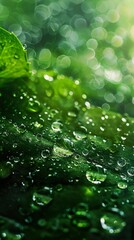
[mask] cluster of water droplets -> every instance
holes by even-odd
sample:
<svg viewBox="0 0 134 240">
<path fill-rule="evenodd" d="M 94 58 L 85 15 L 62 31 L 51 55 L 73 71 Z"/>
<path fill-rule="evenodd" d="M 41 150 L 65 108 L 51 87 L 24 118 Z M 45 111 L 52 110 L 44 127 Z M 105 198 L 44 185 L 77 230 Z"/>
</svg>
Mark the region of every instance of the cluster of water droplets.
<svg viewBox="0 0 134 240">
<path fill-rule="evenodd" d="M 127 116 L 122 117 L 112 113 L 105 112 L 98 108 L 94 108 L 87 104 L 86 95 L 81 92 L 77 81 L 68 80 L 68 85 L 66 85 L 67 79 L 62 76 L 57 79 L 54 74 L 45 73 L 41 80 L 35 79 L 28 90 L 23 81 L 19 85 L 14 85 L 15 89 L 11 87 L 11 91 L 9 95 L 10 101 L 9 105 L 6 96 L 8 89 L 3 88 L 0 95 L 4 108 L 2 106 L 1 131 L 2 146 L 0 150 L 2 160 L 0 164 L 0 180 L 9 184 L 8 190 L 16 191 L 18 195 L 19 217 L 21 220 L 23 227 L 19 225 L 15 234 L 9 231 L 4 231 L 6 225 L 16 228 L 18 219 L 16 213 L 15 216 L 16 222 L 10 222 L 11 215 L 6 219 L 2 217 L 2 237 L 8 238 L 21 239 L 29 234 L 31 224 L 35 225 L 36 233 L 42 239 L 46 237 L 51 239 L 54 235 L 59 236 L 62 234 L 70 234 L 70 230 L 74 235 L 77 229 L 78 235 L 84 229 L 84 239 L 88 239 L 88 234 L 91 238 L 95 234 L 108 235 L 117 235 L 122 232 L 126 225 L 125 217 L 129 217 L 126 209 L 132 208 L 133 196 L 133 183 L 134 169 L 130 155 L 130 150 L 132 144 L 130 140 L 132 123 Z M 52 88 L 53 94 L 48 96 L 48 92 L 44 91 L 50 87 Z M 16 203 L 10 202 L 15 213 L 16 212 Z M 41 81 L 42 88 L 39 93 L 38 85 Z M 61 82 L 65 83 L 64 90 Z M 3 198 L 4 200 L 4 189 L 2 189 Z"/>
</svg>

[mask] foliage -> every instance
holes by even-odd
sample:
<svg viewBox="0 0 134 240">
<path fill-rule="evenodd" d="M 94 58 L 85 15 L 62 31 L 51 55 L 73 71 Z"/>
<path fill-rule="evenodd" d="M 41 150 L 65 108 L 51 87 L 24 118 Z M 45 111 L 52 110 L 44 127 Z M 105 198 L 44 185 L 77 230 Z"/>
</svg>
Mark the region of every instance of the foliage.
<svg viewBox="0 0 134 240">
<path fill-rule="evenodd" d="M 28 64 L 26 61 L 26 53 L 24 49 L 19 41 L 13 33 L 9 33 L 5 30 L 1 28 L 0 29 L 0 84 L 2 84 L 5 79 L 10 79 L 24 77 L 28 76 Z"/>
<path fill-rule="evenodd" d="M 26 240 L 30 237 L 31 240 L 44 239 L 55 239 L 74 240 L 74 238 L 85 240 L 91 238 L 98 240 L 105 239 L 110 240 L 110 238 L 131 240 L 132 236 L 134 199 L 133 190 L 133 178 L 134 174 L 132 145 L 134 120 L 127 115 L 122 115 L 91 106 L 85 94 L 85 89 L 80 83 L 80 81 L 69 78 L 54 71 L 40 70 L 32 72 L 30 77 L 26 78 L 29 74 L 25 57 L 25 52 L 15 36 L 2 29 L 0 30 L 4 35 L 4 44 L 10 37 L 14 47 L 9 45 L 8 57 L 11 59 L 6 66 L 6 70 L 0 69 L 0 81 L 2 81 L 0 97 L 2 105 L 0 115 L 0 129 L 2 146 L 1 147 L 0 178 L 1 185 L 0 188 L 1 195 L 0 202 L 0 234 L 1 239 L 15 240 L 20 239 Z M 5 49 L 1 56 L 1 61 L 6 62 Z M 16 62 L 13 70 L 12 60 Z M 14 54 L 19 55 L 19 58 L 14 58 Z"/>
</svg>

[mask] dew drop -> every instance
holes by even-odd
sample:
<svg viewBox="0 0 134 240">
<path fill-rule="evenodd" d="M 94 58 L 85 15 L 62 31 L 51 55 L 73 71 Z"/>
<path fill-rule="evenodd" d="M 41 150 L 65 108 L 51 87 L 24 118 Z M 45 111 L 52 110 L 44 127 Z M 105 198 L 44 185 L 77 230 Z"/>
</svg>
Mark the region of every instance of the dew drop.
<svg viewBox="0 0 134 240">
<path fill-rule="evenodd" d="M 41 108 L 40 103 L 36 100 L 31 99 L 28 104 L 27 110 L 30 112 L 35 113 L 36 113 L 40 112 Z"/>
<path fill-rule="evenodd" d="M 86 173 L 86 177 L 88 181 L 94 184 L 100 184 L 104 182 L 106 180 L 107 176 L 106 174 L 93 171 L 87 171 Z"/>
<path fill-rule="evenodd" d="M 54 145 L 53 152 L 54 156 L 63 157 L 68 157 L 73 155 L 73 151 L 72 153 L 70 150 L 56 146 L 57 145 Z"/>
<path fill-rule="evenodd" d="M 50 150 L 48 149 L 46 149 L 42 151 L 41 154 L 42 159 L 43 158 L 47 158 L 50 154 Z"/>
<path fill-rule="evenodd" d="M 73 131 L 73 133 L 74 137 L 78 140 L 82 140 L 86 138 L 88 136 L 84 133 L 79 131 L 80 132 L 76 131 Z"/>
<path fill-rule="evenodd" d="M 51 82 L 52 80 L 53 82 L 53 77 L 46 74 L 44 75 L 44 79 Z"/>
<path fill-rule="evenodd" d="M 118 184 L 117 184 L 120 189 L 126 189 L 127 187 L 127 183 L 125 182 L 118 182 Z"/>
<path fill-rule="evenodd" d="M 37 205 L 38 206 L 44 206 L 50 203 L 53 199 L 50 193 L 49 188 L 47 188 L 40 191 L 36 192 L 33 193 L 33 198 L 32 196 L 33 203 Z"/>
<path fill-rule="evenodd" d="M 62 130 L 63 124 L 57 121 L 58 122 L 53 122 L 51 128 L 52 126 L 52 130 L 55 132 L 62 132 Z"/>
<path fill-rule="evenodd" d="M 100 127 L 100 130 L 102 131 L 106 130 L 102 127 Z"/>
<path fill-rule="evenodd" d="M 126 164 L 126 160 L 123 158 L 122 158 L 118 160 L 117 163 L 119 167 L 124 167 Z"/>
<path fill-rule="evenodd" d="M 14 143 L 13 146 L 13 148 L 17 148 L 18 144 L 17 146 L 17 143 Z"/>
<path fill-rule="evenodd" d="M 68 116 L 70 117 L 74 117 L 74 118 L 78 116 L 73 112 L 68 112 Z"/>
<path fill-rule="evenodd" d="M 115 234 L 120 233 L 125 226 L 126 224 L 122 218 L 117 215 L 115 215 L 111 213 L 106 213 L 108 214 L 103 215 L 100 220 L 102 228 L 108 233 L 111 234 Z"/>
<path fill-rule="evenodd" d="M 83 156 L 87 156 L 89 154 L 89 150 L 85 148 L 85 150 L 84 148 L 82 152 Z"/>
<path fill-rule="evenodd" d="M 132 167 L 128 169 L 127 172 L 129 176 L 134 176 L 134 167 Z"/>
</svg>

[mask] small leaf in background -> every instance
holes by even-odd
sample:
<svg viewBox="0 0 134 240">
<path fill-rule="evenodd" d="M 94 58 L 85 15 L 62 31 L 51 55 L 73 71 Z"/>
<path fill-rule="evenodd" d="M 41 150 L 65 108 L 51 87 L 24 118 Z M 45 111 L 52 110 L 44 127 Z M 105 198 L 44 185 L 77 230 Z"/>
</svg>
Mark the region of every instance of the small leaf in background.
<svg viewBox="0 0 134 240">
<path fill-rule="evenodd" d="M 13 33 L 9 33 L 9 32 L 1 28 L 0 29 L 0 85 L 7 80 L 4 79 L 12 79 L 17 78 L 24 77 L 28 76 L 28 64 L 26 58 L 26 52 L 23 47 L 22 45 Z"/>
</svg>

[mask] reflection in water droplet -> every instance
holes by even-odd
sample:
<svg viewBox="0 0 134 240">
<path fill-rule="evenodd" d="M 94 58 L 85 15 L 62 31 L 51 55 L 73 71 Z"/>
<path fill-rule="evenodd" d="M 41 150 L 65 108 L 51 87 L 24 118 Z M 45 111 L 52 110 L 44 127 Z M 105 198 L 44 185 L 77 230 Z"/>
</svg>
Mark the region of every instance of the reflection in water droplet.
<svg viewBox="0 0 134 240">
<path fill-rule="evenodd" d="M 126 224 L 122 218 L 121 218 L 117 215 L 115 215 L 111 213 L 109 213 L 105 214 L 104 216 L 102 216 L 100 220 L 102 228 L 108 232 L 110 234 L 115 234 L 120 233 Z"/>
</svg>

